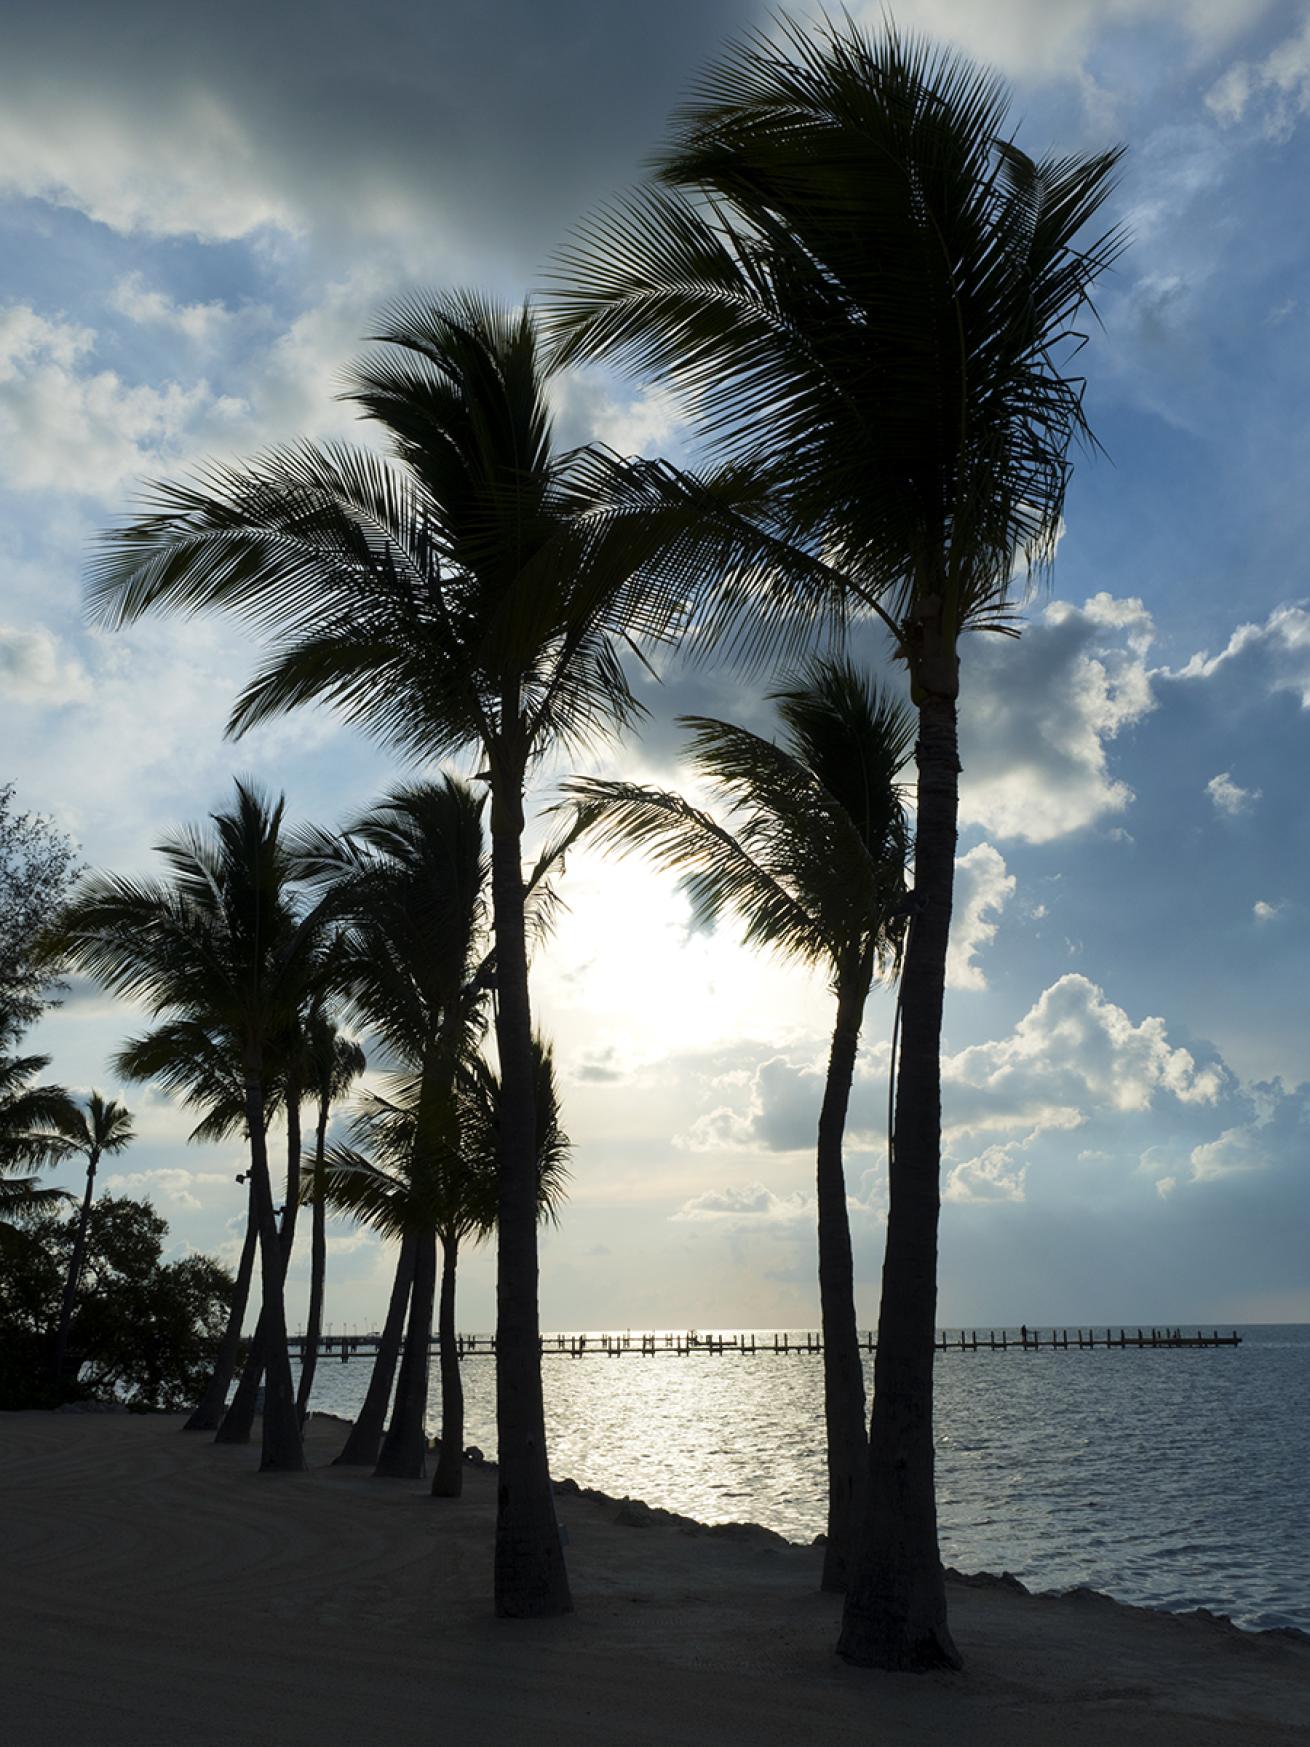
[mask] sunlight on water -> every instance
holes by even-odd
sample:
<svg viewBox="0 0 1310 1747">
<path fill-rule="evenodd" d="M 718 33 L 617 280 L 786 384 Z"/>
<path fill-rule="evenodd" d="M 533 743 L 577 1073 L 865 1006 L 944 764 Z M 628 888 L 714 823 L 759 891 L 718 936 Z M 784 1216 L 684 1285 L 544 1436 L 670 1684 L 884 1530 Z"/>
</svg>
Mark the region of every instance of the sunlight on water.
<svg viewBox="0 0 1310 1747">
<path fill-rule="evenodd" d="M 963 1570 L 1010 1570 L 1033 1588 L 1062 1588 L 1083 1583 L 1127 1600 L 1165 1608 L 1211 1607 L 1249 1626 L 1310 1625 L 1310 1511 L 1304 1470 L 1310 1431 L 1310 1327 L 1246 1329 L 1242 1347 L 1207 1351 L 946 1353 L 937 1359 L 938 1490 L 943 1558 Z M 632 1351 L 619 1357 L 546 1355 L 544 1369 L 552 1471 L 615 1495 L 627 1494 L 707 1521 L 750 1520 L 806 1542 L 824 1527 L 822 1362 L 813 1355 L 733 1354 L 647 1357 Z M 466 1442 L 495 1453 L 493 1361 L 474 1355 L 463 1365 L 468 1407 Z M 349 1416 L 362 1398 L 370 1362 L 358 1357 L 345 1366 L 333 1359 L 320 1363 L 313 1406 Z"/>
</svg>

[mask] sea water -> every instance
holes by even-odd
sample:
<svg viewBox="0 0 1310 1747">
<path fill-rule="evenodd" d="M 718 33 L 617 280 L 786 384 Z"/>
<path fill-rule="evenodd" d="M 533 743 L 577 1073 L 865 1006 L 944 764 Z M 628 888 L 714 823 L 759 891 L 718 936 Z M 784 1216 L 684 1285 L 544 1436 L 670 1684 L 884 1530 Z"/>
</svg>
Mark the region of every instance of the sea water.
<svg viewBox="0 0 1310 1747">
<path fill-rule="evenodd" d="M 1310 1325 L 1242 1327 L 1242 1345 L 1212 1349 L 945 1352 L 936 1359 L 937 1494 L 943 1559 L 962 1571 L 1009 1571 L 1035 1590 L 1090 1586 L 1126 1601 L 1168 1609 L 1211 1608 L 1249 1628 L 1310 1625 Z M 736 1353 L 644 1356 L 635 1350 L 616 1357 L 545 1354 L 543 1367 L 552 1473 L 617 1496 L 629 1495 L 708 1522 L 739 1520 L 761 1523 L 796 1541 L 809 1541 L 825 1527 L 822 1361 L 816 1354 Z M 352 1417 L 366 1388 L 372 1358 L 321 1356 L 311 1405 Z M 493 1359 L 477 1354 L 465 1358 L 466 1441 L 495 1456 Z M 438 1432 L 439 1394 L 434 1360 L 428 1424 Z"/>
</svg>

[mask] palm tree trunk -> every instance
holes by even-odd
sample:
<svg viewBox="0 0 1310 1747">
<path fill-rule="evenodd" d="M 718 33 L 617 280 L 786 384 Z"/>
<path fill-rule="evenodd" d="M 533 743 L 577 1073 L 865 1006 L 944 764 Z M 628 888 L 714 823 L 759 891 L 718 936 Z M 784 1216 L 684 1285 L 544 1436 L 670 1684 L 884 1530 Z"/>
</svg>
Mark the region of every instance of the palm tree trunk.
<svg viewBox="0 0 1310 1747">
<path fill-rule="evenodd" d="M 436 1271 L 436 1240 L 434 1232 L 423 1232 L 416 1237 L 415 1265 L 408 1323 L 391 1421 L 379 1453 L 374 1477 L 413 1479 L 422 1478 L 426 1471 L 426 1433 L 425 1426 Z"/>
<path fill-rule="evenodd" d="M 838 1008 L 818 1129 L 817 1156 L 818 1260 L 822 1334 L 828 1479 L 827 1535 L 821 1588 L 841 1592 L 846 1586 L 864 1495 L 868 1460 L 863 1369 L 858 1341 L 852 1249 L 843 1161 L 843 1139 L 868 979 L 861 986 L 858 974 L 839 983 Z"/>
<path fill-rule="evenodd" d="M 456 1276 L 458 1257 L 458 1236 L 448 1233 L 443 1240 L 443 1260 L 438 1321 L 442 1413 L 439 1457 L 432 1487 L 433 1496 L 457 1498 L 462 1493 L 464 1420 L 464 1400 L 456 1331 Z"/>
<path fill-rule="evenodd" d="M 311 1242 L 311 1278 L 306 1333 L 302 1351 L 302 1364 L 297 1393 L 297 1410 L 303 1428 L 315 1376 L 321 1335 L 326 1263 L 326 1215 L 323 1178 L 326 1131 L 330 1107 L 329 1097 L 320 1096 L 315 1141 Z"/>
<path fill-rule="evenodd" d="M 495 1611 L 502 1617 L 541 1617 L 571 1612 L 572 1604 L 548 1469 L 539 1335 L 536 1153 L 532 1037 L 525 934 L 521 842 L 523 823 L 520 781 L 509 797 L 493 796 L 492 871 L 497 1002 L 496 1029 L 502 1088 L 498 1212 L 496 1384 L 499 1478 L 494 1575 Z"/>
<path fill-rule="evenodd" d="M 268 1328 L 262 1305 L 237 1389 L 216 1433 L 215 1443 L 245 1443 L 250 1440 L 257 1406 L 259 1386 L 265 1375 L 268 1353 Z M 295 1219 L 299 1196 L 300 1158 L 299 1103 L 292 1100 L 292 1088 L 289 1083 L 287 1109 L 287 1143 L 288 1155 L 286 1197 L 278 1230 L 278 1240 L 282 1256 L 282 1280 L 284 1285 L 294 1239 Z"/>
<path fill-rule="evenodd" d="M 239 1260 L 235 1290 L 228 1320 L 211 1375 L 200 1401 L 183 1428 L 187 1431 L 216 1430 L 223 1419 L 227 1395 L 236 1366 L 241 1332 L 247 1309 L 256 1253 L 258 1226 L 255 1204 L 254 1176 L 252 1170 L 249 1180 L 247 1227 Z"/>
<path fill-rule="evenodd" d="M 959 766 L 954 698 L 930 692 L 920 701 L 915 886 L 916 908 L 901 983 L 901 1046 L 870 1435 L 868 1491 L 864 1524 L 848 1586 L 838 1653 L 851 1663 L 887 1669 L 960 1667 L 960 1658 L 949 1633 L 937 1529 L 934 1486 L 933 1377 L 941 1130 L 940 1039 L 955 857 Z"/>
<path fill-rule="evenodd" d="M 263 1121 L 263 1091 L 259 1077 L 246 1070 L 246 1114 L 250 1136 L 259 1232 L 263 1305 L 260 1318 L 267 1342 L 267 1378 L 262 1428 L 261 1471 L 304 1472 L 306 1465 L 290 1372 L 283 1292 L 285 1254 L 275 1215 Z"/>
<path fill-rule="evenodd" d="M 93 1147 L 88 1155 L 87 1180 L 67 1276 L 63 1290 L 57 1334 L 51 1369 L 52 1380 L 57 1390 L 61 1381 L 65 1363 L 73 1310 L 84 1261 L 95 1176 L 99 1155 L 98 1149 Z"/>
<path fill-rule="evenodd" d="M 403 1240 L 398 1258 L 387 1312 L 372 1373 L 362 1406 L 341 1453 L 335 1460 L 334 1465 L 374 1466 L 377 1458 L 403 1335 L 405 1315 L 413 1284 L 416 1254 L 416 1239 L 408 1234 Z"/>
</svg>

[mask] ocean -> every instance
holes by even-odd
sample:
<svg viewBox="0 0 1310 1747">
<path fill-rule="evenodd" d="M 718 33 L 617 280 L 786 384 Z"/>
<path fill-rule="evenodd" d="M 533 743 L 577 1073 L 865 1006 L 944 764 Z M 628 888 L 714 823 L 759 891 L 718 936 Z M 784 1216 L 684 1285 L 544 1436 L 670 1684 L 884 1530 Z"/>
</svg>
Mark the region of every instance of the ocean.
<svg viewBox="0 0 1310 1747">
<path fill-rule="evenodd" d="M 1198 1350 L 1114 1350 L 938 1353 L 936 1365 L 937 1488 L 943 1561 L 963 1571 L 1009 1571 L 1035 1591 L 1087 1585 L 1124 1601 L 1170 1610 L 1209 1608 L 1248 1628 L 1310 1627 L 1310 1325 L 1240 1326 L 1241 1346 Z M 546 1355 L 543 1362 L 552 1473 L 618 1496 L 627 1495 L 707 1521 L 752 1520 L 805 1543 L 823 1529 L 825 1510 L 821 1359 L 816 1355 L 739 1354 L 646 1357 L 631 1351 L 618 1358 Z M 364 1393 L 372 1359 L 321 1357 L 312 1407 L 352 1418 Z M 466 1443 L 495 1454 L 493 1360 L 476 1354 L 465 1359 Z M 440 1407 L 434 1358 L 429 1418 L 434 1433 Z"/>
</svg>

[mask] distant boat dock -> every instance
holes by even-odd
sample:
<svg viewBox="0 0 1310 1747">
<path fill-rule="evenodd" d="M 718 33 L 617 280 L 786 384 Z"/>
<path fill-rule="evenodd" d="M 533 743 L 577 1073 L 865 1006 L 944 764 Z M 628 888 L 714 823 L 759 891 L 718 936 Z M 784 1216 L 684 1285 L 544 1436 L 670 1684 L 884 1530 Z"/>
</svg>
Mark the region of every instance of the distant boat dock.
<svg viewBox="0 0 1310 1747">
<path fill-rule="evenodd" d="M 1235 1332 L 1174 1327 L 1022 1327 L 1018 1328 L 941 1330 L 934 1345 L 938 1353 L 1022 1353 L 1109 1350 L 1192 1350 L 1239 1346 L 1242 1338 Z M 698 1356 L 752 1355 L 801 1356 L 822 1354 L 822 1335 L 813 1331 L 743 1331 L 735 1333 L 686 1331 L 552 1333 L 540 1337 L 543 1357 Z M 372 1357 L 381 1339 L 376 1331 L 325 1334 L 319 1348 L 324 1355 L 336 1354 L 344 1364 L 352 1357 Z M 457 1336 L 460 1357 L 495 1356 L 495 1335 L 468 1334 Z M 874 1331 L 861 1331 L 858 1338 L 861 1351 L 874 1353 L 877 1343 Z M 304 1335 L 294 1335 L 288 1343 L 293 1355 L 303 1351 Z"/>
</svg>

